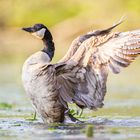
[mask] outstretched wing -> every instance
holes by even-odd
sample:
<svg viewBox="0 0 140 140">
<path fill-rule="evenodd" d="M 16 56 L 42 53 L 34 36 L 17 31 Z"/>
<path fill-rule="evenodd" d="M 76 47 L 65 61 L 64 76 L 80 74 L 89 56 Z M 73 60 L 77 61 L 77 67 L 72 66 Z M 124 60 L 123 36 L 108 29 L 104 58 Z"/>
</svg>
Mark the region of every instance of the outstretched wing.
<svg viewBox="0 0 140 140">
<path fill-rule="evenodd" d="M 79 36 L 75 39 L 73 41 L 70 47 L 69 48 L 68 52 L 66 54 L 59 62 L 64 62 L 70 59 L 75 53 L 84 41 L 85 41 L 90 38 L 94 36 L 98 36 L 107 34 L 111 32 L 112 30 L 123 22 L 123 19 L 120 19 L 120 21 L 112 26 L 106 29 L 102 30 L 91 31 L 84 35 Z"/>
<path fill-rule="evenodd" d="M 119 33 L 114 33 L 114 38 L 112 35 L 112 38 L 107 41 L 108 42 L 102 44 L 98 47 L 95 49 L 97 49 L 95 53 L 91 54 L 91 56 L 90 60 L 92 64 L 92 67 L 96 69 L 97 67 L 97 69 L 101 67 L 103 65 L 107 67 L 114 73 L 119 73 L 121 68 L 129 66 L 131 62 L 133 62 L 135 59 L 140 53 L 140 30 L 136 30 L 134 31 Z M 101 38 L 99 37 L 97 40 L 98 40 Z"/>
<path fill-rule="evenodd" d="M 56 67 L 57 81 L 57 85 L 60 95 L 60 99 L 61 103 L 67 107 L 66 101 L 67 102 L 75 102 L 78 106 L 83 107 L 87 107 L 91 109 L 96 109 L 103 106 L 103 102 L 106 91 L 106 82 L 109 68 L 114 73 L 119 73 L 121 67 L 126 67 L 139 55 L 140 51 L 140 29 L 135 31 L 120 33 L 114 33 L 102 34 L 97 36 L 93 36 L 87 39 L 77 48 L 75 53 L 73 53 L 72 57 L 66 61 L 65 60 L 65 65 Z"/>
</svg>

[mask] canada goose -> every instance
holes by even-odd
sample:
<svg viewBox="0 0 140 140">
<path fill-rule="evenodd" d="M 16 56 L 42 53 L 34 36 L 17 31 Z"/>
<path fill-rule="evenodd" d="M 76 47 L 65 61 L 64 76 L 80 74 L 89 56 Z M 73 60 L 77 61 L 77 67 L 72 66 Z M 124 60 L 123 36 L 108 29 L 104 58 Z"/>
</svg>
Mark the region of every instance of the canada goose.
<svg viewBox="0 0 140 140">
<path fill-rule="evenodd" d="M 22 78 L 26 93 L 29 95 L 30 99 L 38 114 L 40 115 L 44 122 L 50 123 L 57 122 L 63 122 L 66 111 L 68 115 L 69 109 L 67 103 L 74 103 L 81 108 L 87 108 L 95 110 L 102 107 L 104 98 L 106 91 L 106 83 L 108 74 L 110 70 L 115 74 L 119 73 L 121 68 L 126 67 L 140 54 L 140 30 L 138 30 L 127 32 L 117 32 L 111 33 L 111 30 L 120 24 L 121 22 L 113 26 L 104 30 L 92 31 L 84 35 L 77 37 L 72 43 L 67 53 L 58 63 L 54 64 L 50 63 L 54 55 L 55 48 L 54 45 L 53 38 L 50 32 L 47 27 L 42 24 L 36 24 L 32 27 L 24 28 L 22 29 L 30 33 L 43 41 L 44 45 L 43 49 L 30 56 L 23 65 Z M 71 115 L 70 117 L 74 122 L 75 120 Z"/>
</svg>

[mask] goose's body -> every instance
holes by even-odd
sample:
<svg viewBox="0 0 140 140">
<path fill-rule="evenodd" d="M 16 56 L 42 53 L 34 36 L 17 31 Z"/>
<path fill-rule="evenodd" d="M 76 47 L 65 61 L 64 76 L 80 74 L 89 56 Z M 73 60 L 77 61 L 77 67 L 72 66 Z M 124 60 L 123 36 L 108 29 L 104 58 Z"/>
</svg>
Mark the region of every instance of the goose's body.
<svg viewBox="0 0 140 140">
<path fill-rule="evenodd" d="M 106 82 L 109 70 L 110 70 L 114 73 L 119 73 L 121 67 L 127 67 L 135 58 L 140 52 L 140 30 L 133 31 L 129 32 L 119 33 L 110 33 L 111 30 L 119 24 L 117 24 L 105 30 L 91 32 L 85 35 L 79 37 L 75 39 L 72 43 L 68 52 L 58 63 L 54 64 L 50 64 L 52 58 L 54 53 L 54 45 L 51 34 L 45 26 L 41 24 L 37 24 L 33 27 L 23 29 L 30 32 L 34 35 L 43 40 L 45 47 L 44 49 L 32 55 L 28 58 L 24 64 L 22 76 L 23 82 L 25 89 L 31 100 L 33 105 L 38 113 L 40 114 L 44 122 L 63 122 L 65 113 L 68 109 L 67 102 L 71 103 L 73 102 L 81 108 L 97 109 L 102 107 L 104 98 L 106 91 Z"/>
<path fill-rule="evenodd" d="M 38 113 L 39 114 L 40 114 L 44 122 L 62 122 L 64 118 L 64 111 L 65 111 L 63 106 L 58 100 L 58 92 L 56 89 L 56 82 L 54 74 L 54 68 L 52 67 L 47 68 L 50 59 L 47 54 L 41 51 L 39 51 L 28 58 L 24 64 L 23 68 L 23 72 L 22 76 L 23 82 L 25 89 L 31 100 L 34 107 Z M 46 119 L 47 117 L 47 121 Z"/>
</svg>

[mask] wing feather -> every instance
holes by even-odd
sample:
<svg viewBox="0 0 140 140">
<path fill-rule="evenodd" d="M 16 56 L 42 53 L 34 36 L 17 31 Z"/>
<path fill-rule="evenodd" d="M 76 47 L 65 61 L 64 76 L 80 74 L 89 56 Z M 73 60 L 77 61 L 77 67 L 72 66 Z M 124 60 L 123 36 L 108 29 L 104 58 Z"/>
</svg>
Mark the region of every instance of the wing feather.
<svg viewBox="0 0 140 140">
<path fill-rule="evenodd" d="M 72 102 L 76 103 L 79 107 L 83 108 L 86 107 L 91 109 L 95 109 L 99 108 L 103 106 L 103 102 L 106 91 L 106 82 L 109 70 L 110 70 L 114 73 L 119 73 L 123 67 L 126 67 L 130 65 L 140 53 L 140 30 L 118 33 L 110 33 L 110 31 L 114 26 L 108 30 L 102 32 L 100 31 L 95 32 L 89 35 L 85 35 L 76 39 L 72 44 L 69 51 L 64 58 L 60 60 L 60 63 L 66 63 L 59 67 L 59 65 L 55 67 L 57 75 L 57 80 L 58 88 L 60 95 L 60 100 L 67 108 L 67 102 Z"/>
<path fill-rule="evenodd" d="M 105 44 L 101 45 L 96 53 L 92 54 L 94 57 L 94 55 L 97 57 L 93 59 L 93 63 L 97 65 L 97 64 L 101 65 L 105 65 L 112 69 L 113 73 L 117 73 L 121 71 L 119 70 L 121 67 L 125 67 L 129 66 L 132 61 L 140 54 L 140 30 L 138 30 L 136 31 L 127 32 L 121 33 L 117 33 L 119 34 L 115 37 L 109 40 Z"/>
</svg>

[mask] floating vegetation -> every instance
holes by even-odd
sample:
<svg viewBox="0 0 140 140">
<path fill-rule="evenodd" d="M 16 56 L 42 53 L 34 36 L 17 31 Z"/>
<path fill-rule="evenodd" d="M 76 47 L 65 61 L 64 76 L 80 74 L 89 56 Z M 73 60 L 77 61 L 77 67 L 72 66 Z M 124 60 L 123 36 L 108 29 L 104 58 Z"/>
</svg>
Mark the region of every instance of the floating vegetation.
<svg viewBox="0 0 140 140">
<path fill-rule="evenodd" d="M 82 118 L 82 119 L 86 118 L 83 114 L 83 109 L 78 108 L 77 110 L 77 107 L 73 106 L 75 107 L 73 107 L 74 109 L 71 108 L 69 112 L 71 115 L 78 119 Z"/>
<path fill-rule="evenodd" d="M 50 131 L 52 131 L 56 130 L 55 127 L 51 127 L 47 129 Z"/>
<path fill-rule="evenodd" d="M 0 104 L 0 109 L 10 109 L 14 106 L 12 104 L 8 104 L 8 103 L 3 102 L 1 103 Z"/>
<path fill-rule="evenodd" d="M 120 133 L 117 128 L 112 128 L 111 131 L 112 134 L 119 134 Z"/>
<path fill-rule="evenodd" d="M 78 115 L 78 111 L 74 109 L 70 109 L 69 113 L 74 116 L 77 115 Z"/>
<path fill-rule="evenodd" d="M 17 124 L 12 125 L 14 126 L 21 126 L 21 124 L 17 123 Z"/>
<path fill-rule="evenodd" d="M 90 138 L 93 137 L 93 133 L 94 135 L 93 131 L 93 127 L 94 129 L 93 125 L 87 125 L 86 128 L 86 136 Z"/>
<path fill-rule="evenodd" d="M 37 120 L 37 116 L 35 111 L 32 115 L 32 116 L 26 118 L 26 120 L 32 121 L 36 121 Z"/>
</svg>

